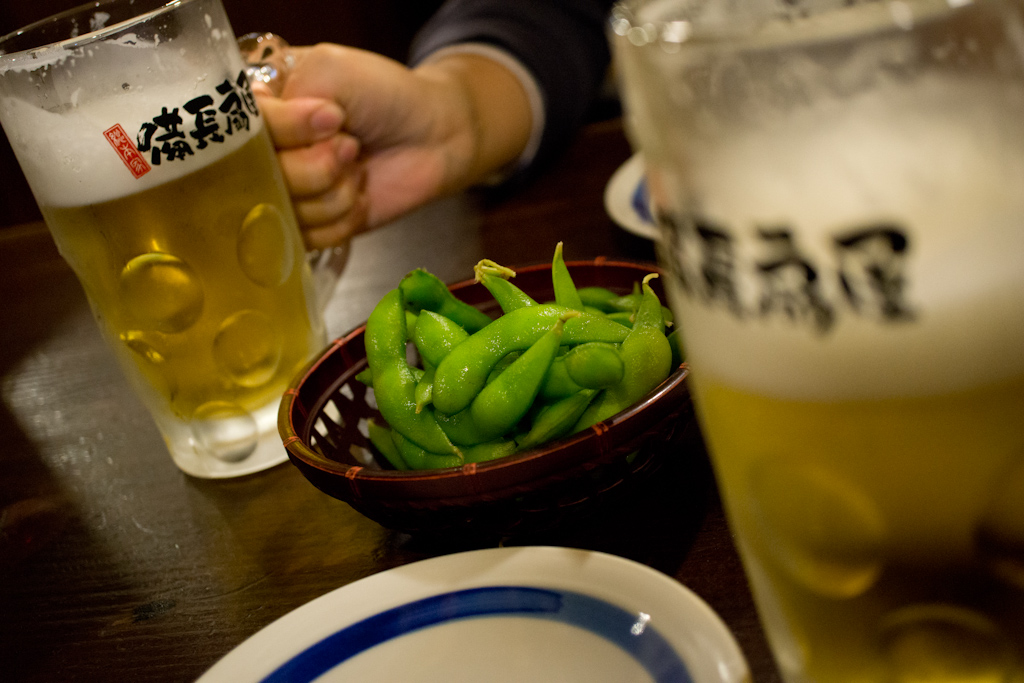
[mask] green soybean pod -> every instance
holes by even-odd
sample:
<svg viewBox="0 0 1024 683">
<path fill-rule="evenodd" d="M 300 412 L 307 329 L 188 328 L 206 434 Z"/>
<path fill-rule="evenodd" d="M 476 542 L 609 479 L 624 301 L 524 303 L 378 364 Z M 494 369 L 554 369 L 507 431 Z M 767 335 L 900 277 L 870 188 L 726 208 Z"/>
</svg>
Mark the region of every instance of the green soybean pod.
<svg viewBox="0 0 1024 683">
<path fill-rule="evenodd" d="M 612 300 L 608 304 L 615 312 L 635 314 L 643 300 L 643 292 L 623 296 Z M 671 310 L 667 307 L 662 305 L 661 308 L 663 323 L 670 324 L 674 324 L 674 316 Z"/>
<path fill-rule="evenodd" d="M 597 286 L 577 288 L 577 292 L 585 308 L 589 307 L 597 309 L 607 313 L 616 310 L 609 305 L 610 301 L 617 299 L 620 295 L 606 288 Z"/>
<path fill-rule="evenodd" d="M 625 367 L 617 346 L 598 342 L 592 342 L 575 346 L 565 355 L 564 362 L 567 373 L 572 380 L 582 387 L 589 389 L 602 389 L 619 384 L 624 377 Z"/>
<path fill-rule="evenodd" d="M 405 311 L 406 322 L 407 341 L 412 341 L 415 334 L 415 331 L 418 319 L 418 315 L 408 310 Z"/>
<path fill-rule="evenodd" d="M 685 361 L 685 350 L 681 334 L 681 328 L 676 327 L 667 337 L 672 353 L 672 363 L 674 367 L 677 367 Z"/>
<path fill-rule="evenodd" d="M 484 387 L 471 403 L 470 413 L 476 425 L 482 433 L 492 438 L 502 435 L 511 430 L 527 412 L 533 403 L 551 363 L 559 349 L 565 321 L 569 316 L 578 316 L 579 312 L 571 311 L 556 321 L 553 327 L 531 346 L 492 382 Z"/>
<path fill-rule="evenodd" d="M 416 412 L 415 392 L 417 377 L 406 361 L 406 323 L 403 297 L 400 289 L 395 289 L 384 296 L 374 309 L 367 322 L 364 337 L 367 360 L 372 371 L 375 396 L 379 411 L 391 428 L 431 452 L 457 455 L 458 451 L 437 424 L 431 411 Z"/>
<path fill-rule="evenodd" d="M 502 358 L 513 351 L 524 351 L 545 334 L 568 309 L 560 306 L 543 304 L 513 311 L 499 318 L 458 345 L 438 364 L 433 390 L 433 403 L 438 411 L 452 415 L 465 409 L 484 386 L 491 371 Z M 620 343 L 629 333 L 629 329 L 604 317 L 581 312 L 577 317 L 565 322 L 562 340 L 566 345 L 593 341 Z"/>
<path fill-rule="evenodd" d="M 372 388 L 373 386 L 373 376 L 372 369 L 368 366 L 355 375 L 354 379 Z M 414 367 L 409 367 L 417 383 L 422 379 L 424 372 L 422 369 Z"/>
<path fill-rule="evenodd" d="M 480 444 L 489 440 L 488 435 L 478 428 L 468 408 L 462 411 L 451 415 L 435 411 L 435 417 L 438 424 L 452 442 L 457 444 L 464 454 L 465 448 Z"/>
<path fill-rule="evenodd" d="M 563 258 L 563 245 L 561 241 L 556 244 L 554 256 L 552 262 L 552 281 L 556 303 L 574 310 L 583 311 L 584 305 L 581 299 Z"/>
<path fill-rule="evenodd" d="M 526 450 L 568 434 L 599 392 L 591 389 L 584 389 L 543 408 L 534 419 L 529 432 L 518 440 L 519 450 Z"/>
<path fill-rule="evenodd" d="M 369 366 L 368 366 L 355 375 L 354 378 L 365 385 L 371 387 L 373 386 L 373 375 L 372 371 Z"/>
<path fill-rule="evenodd" d="M 367 420 L 368 436 L 372 444 L 386 459 L 396 470 L 405 471 L 410 468 L 402 458 L 396 445 L 393 439 L 393 435 L 391 430 L 377 423 L 372 418 Z"/>
<path fill-rule="evenodd" d="M 420 413 L 428 405 L 432 402 L 432 388 L 435 370 L 431 367 L 423 372 L 422 376 L 417 382 L 414 395 L 416 404 L 415 412 Z"/>
<path fill-rule="evenodd" d="M 436 367 L 453 348 L 470 336 L 462 327 L 452 320 L 444 316 L 425 309 L 419 316 L 413 338 L 413 342 L 423 360 Z"/>
<path fill-rule="evenodd" d="M 515 271 L 485 258 L 474 267 L 475 279 L 485 287 L 495 299 L 504 313 L 520 308 L 538 305 L 536 301 L 508 280 L 515 277 Z"/>
<path fill-rule="evenodd" d="M 483 328 L 491 322 L 490 318 L 480 310 L 456 298 L 441 280 L 424 269 L 420 268 L 412 271 L 402 279 L 399 286 L 405 297 L 406 303 L 416 311 L 429 310 L 451 319 L 471 333 Z"/>
<path fill-rule="evenodd" d="M 605 315 L 601 315 L 583 312 L 580 316 L 567 321 L 564 331 L 563 344 L 572 345 L 595 341 L 610 343 L 620 343 L 628 334 L 630 328 L 610 319 Z"/>
<path fill-rule="evenodd" d="M 643 293 L 641 291 L 625 295 L 609 300 L 607 303 L 611 310 L 623 312 L 635 312 L 639 307 L 643 298 Z"/>
<path fill-rule="evenodd" d="M 485 384 L 489 384 L 495 379 L 519 357 L 519 352 L 513 352 L 508 354 L 498 362 L 490 372 Z"/>
<path fill-rule="evenodd" d="M 549 368 L 538 395 L 538 399 L 545 402 L 553 402 L 577 393 L 584 389 L 570 377 L 566 367 L 564 357 L 556 357 Z"/>
<path fill-rule="evenodd" d="M 465 459 L 460 455 L 453 455 L 433 453 L 421 447 L 398 432 L 393 430 L 392 436 L 399 453 L 410 469 L 417 470 L 435 469 L 461 466 Z"/>
<path fill-rule="evenodd" d="M 516 442 L 510 439 L 501 439 L 483 443 L 468 447 L 464 451 L 465 463 L 479 463 L 486 462 L 515 453 L 518 448 Z"/>
<path fill-rule="evenodd" d="M 634 313 L 622 311 L 615 311 L 606 314 L 609 319 L 619 323 L 629 328 L 633 326 Z"/>
<path fill-rule="evenodd" d="M 670 373 L 672 352 L 665 334 L 660 301 L 649 285 L 649 280 L 657 275 L 651 274 L 643 279 L 644 300 L 637 312 L 633 328 L 620 347 L 620 354 L 625 366 L 624 378 L 620 383 L 603 391 L 584 413 L 575 427 L 577 431 L 595 424 L 612 416 L 632 405 L 663 381 Z"/>
</svg>

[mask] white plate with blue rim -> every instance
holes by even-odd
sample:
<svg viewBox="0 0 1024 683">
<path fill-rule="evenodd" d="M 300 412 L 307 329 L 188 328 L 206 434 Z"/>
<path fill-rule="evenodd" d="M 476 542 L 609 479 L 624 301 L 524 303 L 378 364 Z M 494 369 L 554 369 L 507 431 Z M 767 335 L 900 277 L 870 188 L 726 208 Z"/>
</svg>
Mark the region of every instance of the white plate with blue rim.
<svg viewBox="0 0 1024 683">
<path fill-rule="evenodd" d="M 556 547 L 523 547 L 479 550 L 428 559 L 373 575 L 331 592 L 291 612 L 249 638 L 200 677 L 199 683 L 295 682 L 574 681 L 593 683 L 636 681 L 663 683 L 739 683 L 749 681 L 748 667 L 732 635 L 711 608 L 680 583 L 644 565 L 608 554 Z"/>
<path fill-rule="evenodd" d="M 654 240 L 658 239 L 658 231 L 653 215 L 642 156 L 637 152 L 614 172 L 605 188 L 604 199 L 606 210 L 613 220 L 627 231 L 648 239 Z"/>
</svg>

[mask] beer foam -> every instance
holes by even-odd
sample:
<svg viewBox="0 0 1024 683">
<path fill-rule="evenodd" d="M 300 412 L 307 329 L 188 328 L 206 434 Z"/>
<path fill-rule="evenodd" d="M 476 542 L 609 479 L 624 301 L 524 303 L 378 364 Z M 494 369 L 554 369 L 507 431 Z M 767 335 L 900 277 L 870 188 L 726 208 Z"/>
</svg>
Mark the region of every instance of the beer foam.
<svg viewBox="0 0 1024 683">
<path fill-rule="evenodd" d="M 208 91 L 219 102 L 214 86 L 224 80 L 225 76 L 219 79 L 208 78 L 185 85 L 136 87 L 120 95 L 75 106 L 80 94 L 73 91 L 69 99 L 73 105 L 63 112 L 47 111 L 15 97 L 0 100 L 0 119 L 39 205 L 70 207 L 107 201 L 139 192 L 176 179 L 213 163 L 238 149 L 263 129 L 262 118 L 249 115 L 250 131 L 241 130 L 225 136 L 222 143 L 212 142 L 203 150 L 196 149 L 195 140 L 188 139 L 195 153 L 182 159 L 164 160 L 138 179 L 133 176 L 103 133 L 119 123 L 134 144 L 142 125 L 162 113 L 162 108 L 179 108 L 179 113 L 187 123 L 180 128 L 186 132 L 191 115 L 180 109 L 183 103 Z M 142 153 L 147 162 L 151 161 L 150 153 Z"/>
<path fill-rule="evenodd" d="M 720 302 L 702 302 L 676 289 L 673 296 L 685 322 L 686 346 L 698 376 L 702 371 L 732 385 L 765 394 L 811 400 L 933 394 L 1024 376 L 1024 269 L 1020 265 L 1024 247 L 1024 141 L 1024 94 L 1020 86 L 982 80 L 958 81 L 925 78 L 913 85 L 895 84 L 837 106 L 825 104 L 773 122 L 755 134 L 740 127 L 712 150 L 691 152 L 701 162 L 688 170 L 702 217 L 735 236 L 736 282 L 745 313 L 736 315 Z M 911 315 L 901 320 L 884 320 L 854 308 L 839 282 L 835 237 L 851 229 L 873 224 L 898 225 L 910 240 L 903 269 L 903 297 Z M 790 229 L 797 253 L 816 268 L 822 297 L 833 309 L 835 318 L 828 330 L 759 309 L 765 285 L 755 268 L 769 258 L 759 228 Z M 681 128 L 664 144 L 696 145 Z M 658 156 L 652 174 L 668 180 L 673 172 Z"/>
</svg>

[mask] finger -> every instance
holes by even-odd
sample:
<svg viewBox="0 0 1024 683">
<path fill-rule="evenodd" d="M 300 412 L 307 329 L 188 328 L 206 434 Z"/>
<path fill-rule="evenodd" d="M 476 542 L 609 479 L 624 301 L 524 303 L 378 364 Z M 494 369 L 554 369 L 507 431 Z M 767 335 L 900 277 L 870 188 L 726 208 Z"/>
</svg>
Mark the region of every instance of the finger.
<svg viewBox="0 0 1024 683">
<path fill-rule="evenodd" d="M 359 170 L 345 175 L 341 181 L 322 194 L 308 199 L 295 201 L 295 209 L 300 222 L 303 226 L 318 226 L 331 224 L 341 219 L 347 214 L 353 210 L 365 187 L 365 174 Z"/>
<path fill-rule="evenodd" d="M 330 138 L 308 146 L 282 150 L 277 154 L 290 194 L 295 198 L 302 199 L 314 197 L 323 194 L 342 181 L 345 175 L 350 172 L 359 153 L 359 143 L 354 137 L 346 135 L 336 135 Z"/>
<path fill-rule="evenodd" d="M 324 249 L 342 244 L 353 236 L 368 229 L 367 219 L 369 207 L 365 195 L 360 194 L 349 212 L 342 218 L 328 224 L 303 228 L 303 237 L 308 249 Z"/>
<path fill-rule="evenodd" d="M 431 102 L 421 78 L 414 77 L 407 66 L 390 58 L 362 49 L 327 43 L 321 43 L 304 50 L 285 83 L 282 93 L 283 98 L 316 97 L 333 100 L 341 106 L 346 116 L 346 128 L 357 132 L 365 139 L 369 135 L 385 138 L 396 135 L 401 137 L 410 125 L 414 127 L 428 113 L 422 109 Z"/>
<path fill-rule="evenodd" d="M 258 106 L 266 121 L 276 147 L 283 149 L 305 146 L 330 138 L 340 132 L 345 119 L 344 113 L 338 104 L 330 100 L 309 97 L 286 100 L 270 96 L 261 91 L 257 91 Z"/>
<path fill-rule="evenodd" d="M 262 110 L 262 106 L 263 98 L 273 98 L 275 95 L 269 85 L 259 80 L 253 79 L 250 83 L 251 89 L 256 98 L 261 110 Z"/>
</svg>

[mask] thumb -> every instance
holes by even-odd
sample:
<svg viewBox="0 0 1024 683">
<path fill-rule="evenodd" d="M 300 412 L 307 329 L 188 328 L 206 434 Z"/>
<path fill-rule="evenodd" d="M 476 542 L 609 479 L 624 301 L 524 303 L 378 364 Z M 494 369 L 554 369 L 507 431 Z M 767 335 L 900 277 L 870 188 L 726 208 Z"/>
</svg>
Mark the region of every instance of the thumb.
<svg viewBox="0 0 1024 683">
<path fill-rule="evenodd" d="M 307 146 L 329 138 L 341 132 L 345 118 L 344 113 L 340 106 L 331 100 L 309 97 L 305 97 L 286 100 L 260 93 L 257 97 L 259 109 L 267 124 L 276 147 L 282 149 Z"/>
</svg>

